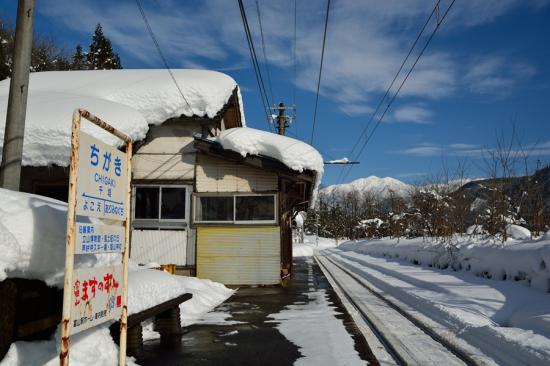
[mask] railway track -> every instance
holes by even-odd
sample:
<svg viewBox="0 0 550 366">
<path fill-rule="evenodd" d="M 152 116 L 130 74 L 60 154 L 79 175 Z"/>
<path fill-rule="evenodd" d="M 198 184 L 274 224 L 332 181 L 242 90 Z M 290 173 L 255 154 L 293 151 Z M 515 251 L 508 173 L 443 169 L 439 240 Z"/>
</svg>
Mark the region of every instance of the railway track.
<svg viewBox="0 0 550 366">
<path fill-rule="evenodd" d="M 452 366 L 459 365 L 478 366 L 487 364 L 477 360 L 466 351 L 406 312 L 394 303 L 385 298 L 380 292 L 376 291 L 368 281 L 352 271 L 332 256 L 316 254 L 315 259 L 340 298 L 352 316 L 370 344 L 381 365 L 395 365 L 418 366 L 437 365 Z"/>
</svg>

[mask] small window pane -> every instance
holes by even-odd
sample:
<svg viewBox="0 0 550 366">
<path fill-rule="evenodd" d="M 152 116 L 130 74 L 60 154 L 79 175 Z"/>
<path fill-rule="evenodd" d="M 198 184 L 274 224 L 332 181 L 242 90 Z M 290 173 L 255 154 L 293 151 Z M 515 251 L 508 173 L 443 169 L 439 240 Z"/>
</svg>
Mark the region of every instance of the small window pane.
<svg viewBox="0 0 550 366">
<path fill-rule="evenodd" d="M 270 195 L 268 196 L 236 196 L 236 201 L 235 205 L 236 209 L 236 221 L 275 221 L 275 197 Z"/>
<path fill-rule="evenodd" d="M 150 188 L 142 187 L 136 187 L 135 214 L 135 219 L 158 219 L 159 207 L 159 187 Z"/>
<path fill-rule="evenodd" d="M 161 219 L 185 219 L 185 215 L 186 193 L 185 188 L 172 188 L 162 187 L 162 200 L 161 215 Z"/>
<path fill-rule="evenodd" d="M 214 196 L 206 197 L 198 197 L 197 202 L 197 206 L 196 210 L 197 214 L 197 221 L 233 221 L 233 197 L 220 197 Z"/>
</svg>

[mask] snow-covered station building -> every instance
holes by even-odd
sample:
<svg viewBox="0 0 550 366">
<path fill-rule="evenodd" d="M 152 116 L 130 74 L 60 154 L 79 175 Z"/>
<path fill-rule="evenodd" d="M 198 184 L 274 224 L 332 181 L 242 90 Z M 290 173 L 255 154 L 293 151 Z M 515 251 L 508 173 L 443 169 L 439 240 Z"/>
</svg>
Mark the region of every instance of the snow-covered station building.
<svg viewBox="0 0 550 366">
<path fill-rule="evenodd" d="M 323 160 L 316 150 L 301 141 L 246 127 L 240 91 L 235 81 L 224 73 L 202 70 L 173 70 L 175 82 L 166 70 L 110 70 L 92 71 L 41 72 L 31 74 L 25 133 L 21 190 L 66 201 L 68 188 L 71 118 L 74 108 L 84 108 L 128 135 L 135 141 L 132 171 L 132 229 L 130 258 L 140 264 L 156 263 L 176 265 L 177 274 L 192 275 L 231 285 L 276 285 L 292 271 L 291 221 L 293 213 L 305 209 L 313 199 L 323 171 Z M 121 141 L 84 121 L 81 129 L 112 145 L 121 145 Z M 0 81 L 0 123 L 4 124 L 10 80 Z M 0 124 L 0 142 L 4 128 Z"/>
</svg>

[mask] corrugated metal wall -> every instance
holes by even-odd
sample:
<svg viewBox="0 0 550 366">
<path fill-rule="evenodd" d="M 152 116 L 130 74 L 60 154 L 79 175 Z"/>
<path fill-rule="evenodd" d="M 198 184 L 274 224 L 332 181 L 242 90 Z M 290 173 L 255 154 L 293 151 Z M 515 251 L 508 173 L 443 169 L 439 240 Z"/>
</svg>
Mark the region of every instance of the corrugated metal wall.
<svg viewBox="0 0 550 366">
<path fill-rule="evenodd" d="M 187 265 L 187 230 L 133 230 L 131 240 L 131 259 L 139 263 L 146 263 L 155 262 L 161 264 L 166 264 Z"/>
<path fill-rule="evenodd" d="M 280 236 L 279 227 L 269 226 L 246 227 L 229 226 L 225 227 L 197 227 L 197 276 L 230 285 L 273 285 L 280 283 Z"/>
<path fill-rule="evenodd" d="M 196 180 L 196 188 L 197 192 L 260 192 L 277 191 L 278 183 L 277 175 L 274 173 L 236 163 L 226 161 L 203 155 L 197 155 Z"/>
</svg>

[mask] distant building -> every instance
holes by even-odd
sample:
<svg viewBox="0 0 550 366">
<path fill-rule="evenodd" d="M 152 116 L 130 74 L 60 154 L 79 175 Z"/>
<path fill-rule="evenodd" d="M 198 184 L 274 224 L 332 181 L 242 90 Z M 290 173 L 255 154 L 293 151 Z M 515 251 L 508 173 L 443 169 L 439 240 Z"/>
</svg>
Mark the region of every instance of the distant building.
<svg viewBox="0 0 550 366">
<path fill-rule="evenodd" d="M 292 259 L 291 219 L 295 212 L 307 208 L 322 173 L 322 160 L 318 152 L 303 142 L 246 127 L 240 93 L 234 80 L 218 72 L 199 70 L 173 70 L 178 88 L 165 70 L 110 70 L 106 71 L 48 72 L 31 74 L 25 140 L 21 190 L 67 201 L 71 113 L 76 108 L 83 107 L 131 136 L 135 140 L 133 157 L 131 259 L 142 264 L 176 265 L 177 273 L 197 276 L 232 285 L 274 285 L 291 273 Z M 6 112 L 9 80 L 0 83 L 0 124 L 5 121 L 1 114 Z M 82 128 L 113 145 L 118 142 L 90 127 Z"/>
</svg>

